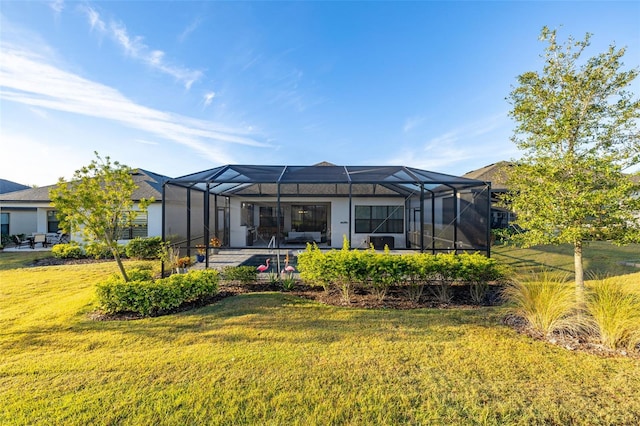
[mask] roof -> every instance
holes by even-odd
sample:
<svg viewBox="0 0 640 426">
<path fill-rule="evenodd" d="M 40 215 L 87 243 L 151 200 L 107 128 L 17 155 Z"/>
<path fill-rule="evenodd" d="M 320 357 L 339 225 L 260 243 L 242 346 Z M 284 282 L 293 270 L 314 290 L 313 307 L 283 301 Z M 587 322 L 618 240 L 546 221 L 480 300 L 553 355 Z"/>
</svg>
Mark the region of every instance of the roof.
<svg viewBox="0 0 640 426">
<path fill-rule="evenodd" d="M 507 190 L 505 169 L 513 167 L 513 163 L 506 161 L 501 161 L 499 162 L 490 164 L 479 169 L 471 171 L 463 175 L 465 178 L 481 180 L 487 182 L 491 182 L 492 191 L 503 191 Z"/>
<path fill-rule="evenodd" d="M 278 191 L 284 195 L 348 195 L 350 191 L 362 195 L 374 193 L 378 195 L 419 193 L 422 186 L 428 191 L 459 189 L 486 186 L 484 181 L 465 178 L 403 166 L 339 166 L 324 162 L 309 166 L 261 165 L 228 165 L 206 170 L 169 180 L 168 183 L 185 187 L 194 187 L 203 190 L 208 186 L 210 192 L 217 194 L 234 195 L 273 195 Z"/>
<path fill-rule="evenodd" d="M 133 195 L 133 200 L 137 201 L 143 198 L 148 199 L 152 197 L 157 201 L 162 201 L 162 184 L 170 178 L 162 175 L 141 169 L 137 169 L 132 175 L 134 181 L 138 186 Z M 57 185 L 47 186 L 22 190 L 0 195 L 0 201 L 5 202 L 50 202 L 49 191 Z"/>
<path fill-rule="evenodd" d="M 29 188 L 29 186 L 21 184 L 11 181 L 3 179 L 0 179 L 0 194 L 2 194 L 27 189 Z"/>
</svg>

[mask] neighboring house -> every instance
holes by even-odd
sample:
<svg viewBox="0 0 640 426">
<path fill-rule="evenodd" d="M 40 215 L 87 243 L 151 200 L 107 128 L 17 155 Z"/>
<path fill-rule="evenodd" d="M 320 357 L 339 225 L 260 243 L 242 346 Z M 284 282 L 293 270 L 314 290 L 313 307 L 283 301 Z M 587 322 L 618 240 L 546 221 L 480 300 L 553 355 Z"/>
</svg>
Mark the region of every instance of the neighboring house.
<svg viewBox="0 0 640 426">
<path fill-rule="evenodd" d="M 59 225 L 55 210 L 51 203 L 49 192 L 55 185 L 25 189 L 0 195 L 0 212 L 3 218 L 2 235 L 11 235 L 39 233 L 56 233 L 59 229 Z M 123 231 L 122 240 L 127 240 L 135 237 L 162 236 L 162 185 L 168 178 L 139 168 L 133 175 L 133 179 L 138 186 L 132 197 L 136 202 L 143 198 L 148 199 L 152 197 L 156 200 L 149 206 L 146 214 L 139 214 L 131 226 Z"/>
<path fill-rule="evenodd" d="M 515 218 L 515 214 L 499 205 L 501 195 L 507 193 L 508 189 L 506 185 L 506 176 L 505 171 L 509 168 L 513 167 L 513 163 L 506 161 L 500 161 L 467 173 L 462 176 L 469 179 L 475 179 L 485 181 L 491 183 L 491 229 L 507 228 L 511 222 Z"/>
<path fill-rule="evenodd" d="M 213 235 L 218 236 L 226 247 L 269 246 L 304 247 L 306 242 L 316 242 L 322 247 L 341 248 L 345 237 L 353 248 L 367 248 L 371 242 L 376 248 L 407 248 L 425 251 L 476 250 L 489 252 L 489 186 L 487 182 L 401 166 L 338 166 L 325 162 L 310 166 L 228 165 L 169 180 L 165 188 L 165 240 L 184 241 L 189 248 L 204 243 Z"/>
<path fill-rule="evenodd" d="M 0 179 L 0 194 L 3 194 L 22 190 L 30 188 L 29 186 L 21 184 L 11 181 L 3 179 Z M 0 238 L 5 235 L 8 236 L 9 234 L 9 214 L 0 212 Z M 5 241 L 6 237 L 1 239 L 1 241 Z"/>
<path fill-rule="evenodd" d="M 30 188 L 29 186 L 3 179 L 0 179 L 0 194 L 8 193 Z"/>
</svg>

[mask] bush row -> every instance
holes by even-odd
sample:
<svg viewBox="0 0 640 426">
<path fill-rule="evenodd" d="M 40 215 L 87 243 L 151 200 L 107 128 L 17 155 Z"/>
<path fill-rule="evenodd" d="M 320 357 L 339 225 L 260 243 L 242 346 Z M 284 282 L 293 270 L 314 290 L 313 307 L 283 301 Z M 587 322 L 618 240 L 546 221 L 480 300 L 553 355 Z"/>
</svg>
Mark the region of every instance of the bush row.
<svg viewBox="0 0 640 426">
<path fill-rule="evenodd" d="M 165 245 L 160 237 L 140 238 L 138 237 L 128 242 L 127 246 L 118 244 L 118 251 L 121 257 L 126 257 L 134 259 L 157 259 L 161 258 Z M 64 244 L 57 244 L 52 247 L 52 256 L 64 259 L 89 257 L 97 259 L 108 259 L 113 257 L 111 250 L 105 245 L 101 243 L 95 242 L 82 246 L 75 242 Z"/>
<path fill-rule="evenodd" d="M 316 245 L 308 245 L 307 250 L 298 256 L 298 268 L 301 279 L 312 285 L 322 286 L 326 291 L 334 285 L 341 290 L 344 299 L 348 300 L 354 286 L 359 285 L 367 288 L 380 299 L 384 298 L 389 287 L 393 285 L 406 286 L 409 297 L 416 302 L 420 299 L 424 286 L 428 284 L 435 285 L 432 290 L 439 301 L 449 303 L 452 297 L 451 285 L 458 281 L 470 284 L 472 301 L 479 303 L 483 301 L 490 281 L 498 280 L 504 277 L 504 273 L 494 260 L 477 253 L 471 254 L 433 254 L 417 253 L 398 255 L 391 255 L 387 249 L 383 254 L 371 249 L 363 251 L 346 249 L 321 252 Z"/>
<path fill-rule="evenodd" d="M 218 291 L 219 273 L 214 270 L 191 271 L 186 274 L 174 274 L 167 278 L 153 280 L 149 271 L 138 271 L 129 272 L 131 281 L 125 282 L 119 275 L 113 275 L 110 279 L 97 285 L 97 294 L 100 307 L 108 313 L 133 312 L 146 316 L 155 315 L 175 309 L 185 303 L 201 300 L 215 295 Z"/>
</svg>

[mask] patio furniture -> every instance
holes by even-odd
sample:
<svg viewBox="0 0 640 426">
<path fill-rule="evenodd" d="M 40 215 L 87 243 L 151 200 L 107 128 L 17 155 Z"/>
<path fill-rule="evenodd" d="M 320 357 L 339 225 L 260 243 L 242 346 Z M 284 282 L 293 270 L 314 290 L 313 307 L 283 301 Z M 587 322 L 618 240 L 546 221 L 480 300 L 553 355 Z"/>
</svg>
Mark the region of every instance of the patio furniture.
<svg viewBox="0 0 640 426">
<path fill-rule="evenodd" d="M 17 248 L 21 248 L 23 246 L 28 246 L 33 249 L 34 247 L 33 239 L 31 238 L 22 239 L 18 236 L 14 234 L 13 239 L 15 244 Z"/>
<path fill-rule="evenodd" d="M 47 246 L 46 234 L 34 234 L 32 238 L 32 249 L 35 248 L 36 243 L 37 244 L 41 244 L 43 248 Z"/>
</svg>

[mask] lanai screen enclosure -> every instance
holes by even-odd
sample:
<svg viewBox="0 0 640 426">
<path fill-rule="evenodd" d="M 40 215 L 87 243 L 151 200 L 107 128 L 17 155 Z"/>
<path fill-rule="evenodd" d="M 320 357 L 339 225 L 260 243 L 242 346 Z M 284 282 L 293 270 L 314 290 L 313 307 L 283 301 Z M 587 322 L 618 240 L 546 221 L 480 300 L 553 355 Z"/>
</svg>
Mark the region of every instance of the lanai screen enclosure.
<svg viewBox="0 0 640 426">
<path fill-rule="evenodd" d="M 490 254 L 490 183 L 402 166 L 338 166 L 326 163 L 311 166 L 241 165 L 227 165 L 168 180 L 163 187 L 163 240 L 183 242 L 182 247 L 188 251 L 200 243 L 208 247 L 211 236 L 217 236 L 225 247 L 237 248 L 252 247 L 291 247 L 315 241 L 320 247 L 342 247 L 345 237 L 353 248 L 368 248 L 371 243 L 376 248 L 411 249 L 423 252 L 478 251 Z"/>
</svg>

